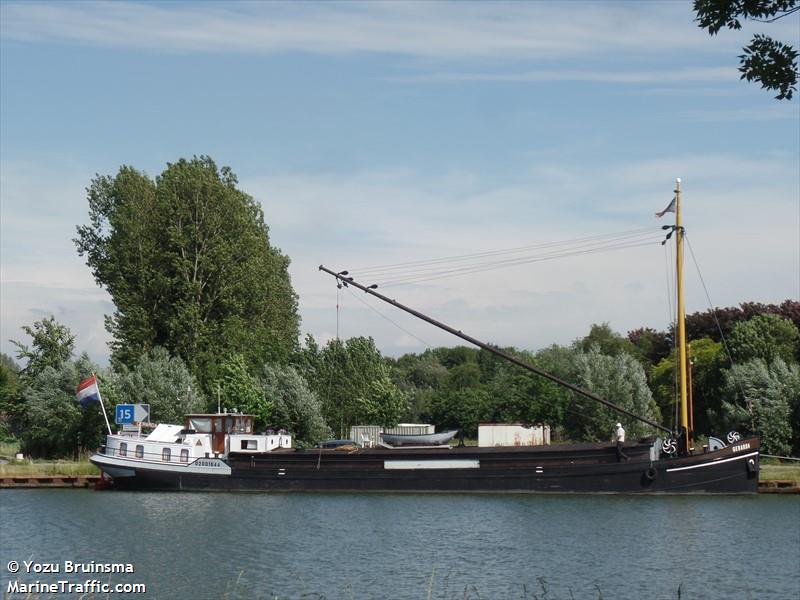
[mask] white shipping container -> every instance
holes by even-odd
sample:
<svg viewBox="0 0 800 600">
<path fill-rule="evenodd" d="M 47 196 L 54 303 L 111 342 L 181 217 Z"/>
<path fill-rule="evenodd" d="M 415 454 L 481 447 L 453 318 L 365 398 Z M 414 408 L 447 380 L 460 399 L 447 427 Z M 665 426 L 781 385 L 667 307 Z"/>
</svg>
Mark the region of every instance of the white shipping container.
<svg viewBox="0 0 800 600">
<path fill-rule="evenodd" d="M 545 425 L 527 426 L 520 424 L 505 424 L 487 423 L 479 425 L 478 436 L 479 447 L 531 446 L 545 445 L 550 443 L 550 427 Z"/>
</svg>

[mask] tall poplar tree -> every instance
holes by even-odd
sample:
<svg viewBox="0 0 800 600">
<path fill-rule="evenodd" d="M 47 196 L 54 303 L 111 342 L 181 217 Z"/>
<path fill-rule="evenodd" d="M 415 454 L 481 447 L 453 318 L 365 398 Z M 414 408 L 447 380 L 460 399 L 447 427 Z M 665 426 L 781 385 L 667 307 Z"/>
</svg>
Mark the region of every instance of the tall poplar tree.
<svg viewBox="0 0 800 600">
<path fill-rule="evenodd" d="M 97 283 L 108 290 L 116 307 L 114 313 L 106 317 L 106 327 L 112 335 L 112 361 L 133 367 L 139 356 L 158 346 L 181 358 L 200 381 L 208 385 L 223 357 L 240 352 L 253 367 L 268 361 L 285 362 L 297 345 L 299 322 L 296 297 L 288 273 L 289 258 L 271 245 L 262 210 L 252 197 L 238 189 L 236 177 L 229 167 L 218 168 L 211 158 L 203 156 L 172 163 L 154 180 L 132 167 L 122 166 L 116 176 L 97 176 L 88 188 L 89 224 L 78 227 L 75 241 L 79 254 L 85 257 Z"/>
</svg>

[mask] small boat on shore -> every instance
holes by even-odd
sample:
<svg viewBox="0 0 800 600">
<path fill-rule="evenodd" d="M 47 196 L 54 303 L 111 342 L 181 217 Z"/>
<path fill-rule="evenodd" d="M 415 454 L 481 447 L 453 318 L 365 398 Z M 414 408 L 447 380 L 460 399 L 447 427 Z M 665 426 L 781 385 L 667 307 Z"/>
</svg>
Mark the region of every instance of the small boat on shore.
<svg viewBox="0 0 800 600">
<path fill-rule="evenodd" d="M 384 443 L 394 447 L 405 446 L 437 446 L 447 444 L 458 434 L 458 430 L 453 430 L 438 433 L 422 434 L 399 434 L 381 433 L 380 435 Z"/>
</svg>

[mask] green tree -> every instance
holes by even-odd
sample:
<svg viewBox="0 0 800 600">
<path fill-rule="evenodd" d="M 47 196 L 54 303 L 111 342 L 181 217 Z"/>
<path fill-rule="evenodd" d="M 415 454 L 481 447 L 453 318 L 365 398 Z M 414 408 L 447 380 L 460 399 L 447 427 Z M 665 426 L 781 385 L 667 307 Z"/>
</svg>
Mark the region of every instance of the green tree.
<svg viewBox="0 0 800 600">
<path fill-rule="evenodd" d="M 218 391 L 223 408 L 256 416 L 256 426 L 265 426 L 271 424 L 273 419 L 273 404 L 271 400 L 265 393 L 257 378 L 251 375 L 243 355 L 239 354 L 231 354 L 221 363 L 218 385 Z"/>
<path fill-rule="evenodd" d="M 633 353 L 642 363 L 649 377 L 652 368 L 669 355 L 673 346 L 671 336 L 664 332 L 657 331 L 651 328 L 639 328 L 628 333 L 628 340 L 634 345 Z"/>
<path fill-rule="evenodd" d="M 692 365 L 692 402 L 694 410 L 695 433 L 711 433 L 722 427 L 719 417 L 721 406 L 721 388 L 723 383 L 724 367 L 728 360 L 721 344 L 707 337 L 691 342 L 689 352 Z M 676 352 L 673 351 L 669 356 L 661 360 L 652 370 L 650 380 L 654 398 L 664 418 L 668 420 L 662 423 L 666 426 L 675 427 L 677 422 L 678 398 L 677 385 L 677 365 Z"/>
<path fill-rule="evenodd" d="M 500 368 L 488 386 L 490 402 L 488 420 L 494 422 L 544 423 L 554 428 L 563 425 L 565 395 L 549 387 L 551 383 L 539 376 L 512 365 Z"/>
<path fill-rule="evenodd" d="M 482 387 L 468 387 L 445 389 L 434 393 L 431 405 L 432 420 L 439 430 L 460 429 L 469 437 L 476 437 L 479 423 L 490 420 L 490 399 L 489 392 Z"/>
<path fill-rule="evenodd" d="M 47 366 L 33 376 L 23 379 L 22 393 L 25 399 L 23 414 L 24 425 L 20 433 L 23 452 L 36 458 L 72 457 L 78 452 L 96 448 L 102 442 L 106 427 L 100 404 L 94 401 L 84 408 L 75 400 L 75 391 L 80 380 L 93 372 L 97 373 L 106 403 L 107 377 L 84 354 L 76 361 L 64 361 L 56 367 Z"/>
<path fill-rule="evenodd" d="M 576 384 L 581 387 L 598 395 L 635 414 L 659 423 L 661 417 L 659 409 L 650 392 L 642 366 L 633 356 L 625 353 L 614 356 L 601 354 L 596 347 L 587 352 L 576 353 L 575 358 Z M 618 421 L 623 423 L 631 438 L 652 434 L 652 428 L 639 421 L 622 416 L 618 413 L 600 404 L 587 399 L 581 402 L 581 414 L 570 419 L 567 427 L 575 438 L 586 440 L 605 440 L 610 438 L 614 423 Z"/>
<path fill-rule="evenodd" d="M 348 435 L 350 427 L 357 424 L 374 424 L 393 427 L 406 411 L 406 397 L 392 380 L 390 368 L 377 349 L 372 338 L 355 337 L 343 342 L 338 339 L 330 340 L 322 350 L 315 345 L 312 349 L 306 348 L 307 352 L 317 351 L 316 356 L 307 356 L 304 360 L 312 373 L 309 382 L 321 401 L 326 422 L 337 435 L 344 437 Z"/>
<path fill-rule="evenodd" d="M 150 418 L 154 422 L 182 424 L 186 414 L 198 412 L 205 409 L 207 404 L 200 391 L 197 381 L 180 358 L 170 356 L 166 349 L 157 347 L 140 357 L 132 369 L 121 365 L 112 378 L 117 402 L 123 403 L 144 403 L 150 405 Z"/>
<path fill-rule="evenodd" d="M 769 364 L 779 357 L 787 363 L 792 362 L 798 354 L 798 348 L 800 344 L 800 333 L 795 325 L 789 320 L 774 314 L 762 314 L 740 323 L 735 326 L 728 339 L 728 343 L 734 362 L 744 362 L 756 358 L 762 358 Z"/>
<path fill-rule="evenodd" d="M 760 82 L 763 89 L 778 90 L 777 99 L 791 99 L 796 88 L 798 74 L 797 59 L 798 53 L 792 46 L 773 39 L 763 34 L 756 34 L 744 49 L 744 54 L 740 55 L 740 65 L 741 79 Z M 694 10 L 700 27 L 707 30 L 712 37 L 724 28 L 737 30 L 742 28 L 741 20 L 751 20 L 764 23 L 770 23 L 787 16 L 800 10 L 796 0 L 694 0 Z"/>
<path fill-rule="evenodd" d="M 11 357 L 5 354 L 0 354 L 0 442 L 11 441 L 15 440 L 14 431 L 14 426 L 23 404 L 20 392 L 19 368 Z"/>
<path fill-rule="evenodd" d="M 613 331 L 608 322 L 600 324 L 593 324 L 588 335 L 576 343 L 579 349 L 584 352 L 588 352 L 592 347 L 596 346 L 600 353 L 611 356 L 617 356 L 624 352 L 631 354 L 634 353 L 634 346 L 630 340 Z"/>
<path fill-rule="evenodd" d="M 79 254 L 85 257 L 97 283 L 107 288 L 115 305 L 115 313 L 107 318 L 106 327 L 114 335 L 112 361 L 132 366 L 141 355 L 159 345 L 183 360 L 195 376 L 210 389 L 217 375 L 216 366 L 230 353 L 241 353 L 252 368 L 266 361 L 285 362 L 296 348 L 299 322 L 296 297 L 288 273 L 289 259 L 270 243 L 261 207 L 248 195 L 236 188 L 237 178 L 227 166 L 220 169 L 208 156 L 172 163 L 154 180 L 131 167 L 123 166 L 115 176 L 97 176 L 88 188 L 89 224 L 78 227 L 75 241 Z"/>
<path fill-rule="evenodd" d="M 304 378 L 294 367 L 277 365 L 264 365 L 261 376 L 264 395 L 273 403 L 273 413 L 272 418 L 275 424 L 285 427 L 292 433 L 297 446 L 312 445 L 319 441 L 330 437 L 331 433 L 323 417 L 321 403 Z"/>
<path fill-rule="evenodd" d="M 403 418 L 411 422 L 426 422 L 431 420 L 431 403 L 434 392 L 443 388 L 448 376 L 448 371 L 437 359 L 433 352 L 427 350 L 420 355 L 406 354 L 393 363 L 393 379 L 396 385 L 408 397 L 408 409 Z"/>
<path fill-rule="evenodd" d="M 723 416 L 728 427 L 735 429 L 756 430 L 762 437 L 763 450 L 767 453 L 777 455 L 786 455 L 791 454 L 793 443 L 797 449 L 799 423 L 797 419 L 800 400 L 800 367 L 796 364 L 788 365 L 779 357 L 769 364 L 759 357 L 742 364 L 736 364 L 726 375 L 724 389 L 725 397 L 730 399 L 723 402 Z"/>
<path fill-rule="evenodd" d="M 25 376 L 32 377 L 43 371 L 46 367 L 59 368 L 62 363 L 71 358 L 74 350 L 75 335 L 65 326 L 56 321 L 54 316 L 34 322 L 33 326 L 22 326 L 23 331 L 32 338 L 32 346 L 28 346 L 20 342 L 12 340 L 10 341 L 18 348 L 17 358 L 28 362 L 22 371 Z"/>
</svg>

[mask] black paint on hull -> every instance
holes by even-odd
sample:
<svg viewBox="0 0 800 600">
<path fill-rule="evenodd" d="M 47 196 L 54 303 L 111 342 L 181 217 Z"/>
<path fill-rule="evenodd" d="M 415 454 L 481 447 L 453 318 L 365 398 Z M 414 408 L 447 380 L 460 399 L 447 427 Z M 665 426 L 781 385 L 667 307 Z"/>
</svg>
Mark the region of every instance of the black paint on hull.
<svg viewBox="0 0 800 600">
<path fill-rule="evenodd" d="M 617 462 L 614 446 L 590 444 L 531 448 L 465 448 L 422 450 L 359 450 L 351 453 L 333 450 L 280 451 L 258 456 L 233 455 L 226 461 L 231 467 L 231 475 L 205 475 L 155 470 L 134 466 L 135 476 L 115 479 L 115 485 L 121 489 L 184 490 L 241 490 L 275 492 L 345 492 L 560 493 L 653 494 L 740 494 L 757 492 L 759 439 L 754 438 L 715 452 L 650 462 L 650 445 L 643 444 L 626 446 L 629 461 Z M 423 463 L 431 461 L 479 461 L 478 468 L 445 468 L 387 469 L 384 461 L 411 461 Z"/>
</svg>

